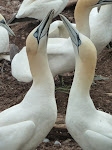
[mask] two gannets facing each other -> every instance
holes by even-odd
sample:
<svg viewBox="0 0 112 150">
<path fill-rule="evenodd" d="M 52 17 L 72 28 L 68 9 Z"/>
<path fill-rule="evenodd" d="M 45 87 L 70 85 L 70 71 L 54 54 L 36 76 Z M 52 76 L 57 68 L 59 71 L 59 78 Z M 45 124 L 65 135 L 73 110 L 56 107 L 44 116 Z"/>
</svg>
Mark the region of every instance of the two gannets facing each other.
<svg viewBox="0 0 112 150">
<path fill-rule="evenodd" d="M 54 15 L 55 18 L 59 13 L 61 13 L 67 4 L 68 2 L 68 0 L 24 0 L 21 5 L 16 16 L 16 18 L 23 18 L 27 17 L 34 18 L 40 20 L 42 20 L 51 9 L 54 9 L 55 10 Z"/>
<path fill-rule="evenodd" d="M 50 11 L 50 12 L 47 16 L 41 23 L 41 24 L 32 31 L 27 38 L 26 43 L 26 49 L 30 66 L 31 71 L 33 78 L 33 82 L 32 86 L 26 95 L 21 103 L 14 106 L 0 113 L 0 150 L 4 150 L 8 149 L 13 150 L 35 150 L 36 148 L 42 141 L 47 135 L 52 128 L 56 120 L 57 116 L 57 109 L 55 100 L 54 85 L 54 81 L 48 64 L 47 53 L 46 51 L 48 34 L 49 26 L 52 20 L 54 11 Z"/>
<path fill-rule="evenodd" d="M 48 41 L 47 49 L 48 59 L 51 71 L 53 75 L 54 76 L 58 74 L 69 72 L 69 71 L 73 71 L 75 66 L 74 56 L 74 52 L 70 38 L 67 39 L 63 38 L 49 38 Z M 76 7 L 77 8 L 75 12 L 76 14 L 74 15 L 78 15 L 80 19 L 81 18 L 84 16 L 84 18 L 80 20 L 77 19 L 77 22 L 76 22 L 79 27 L 80 24 L 80 29 L 82 32 L 83 28 L 86 36 L 88 34 L 89 37 L 90 33 L 87 29 L 87 31 L 85 30 L 86 26 L 89 28 L 89 18 L 89 14 L 92 8 L 100 4 L 101 5 L 103 5 L 104 3 L 104 1 L 99 0 L 101 1 L 96 0 L 92 1 L 90 0 L 86 1 L 82 0 L 78 0 Z M 29 69 L 28 65 L 26 63 L 29 61 L 25 59 L 22 59 L 24 60 L 19 59 L 19 55 L 23 54 L 22 53 L 21 51 L 12 61 L 11 67 L 12 73 L 12 74 L 18 81 L 27 82 L 31 81 L 32 80 L 31 75 L 30 73 L 29 74 L 24 70 L 28 70 L 29 73 L 31 71 Z M 24 65 L 20 66 L 19 63 L 20 61 L 24 61 Z M 105 0 L 105 5 L 106 4 L 108 4 L 108 1 Z M 24 67 L 25 69 L 21 70 L 22 69 L 18 69 L 22 67 L 22 68 Z M 27 66 L 28 68 L 26 69 L 26 67 L 24 66 Z M 112 3 L 112 0 L 109 2 Z M 84 21 L 85 27 L 83 24 Z M 27 58 L 26 55 L 25 58 Z M 86 3 L 86 7 L 85 5 Z M 81 6 L 81 10 L 80 8 Z M 86 22 L 87 20 L 87 24 Z M 82 26 L 82 30 L 81 28 Z"/>
<path fill-rule="evenodd" d="M 60 17 L 67 28 L 71 38 L 75 52 L 75 56 L 74 57 L 76 65 L 75 66 L 75 73 L 70 93 L 68 103 L 66 115 L 66 125 L 68 130 L 71 135 L 77 142 L 82 148 L 84 150 L 112 150 L 112 116 L 108 114 L 98 110 L 97 111 L 90 97 L 90 92 L 89 94 L 90 89 L 94 76 L 97 58 L 97 54 L 96 49 L 94 45 L 89 38 L 80 33 L 75 29 L 71 26 L 70 22 L 63 16 Z"/>
<path fill-rule="evenodd" d="M 14 32 L 13 32 L 9 26 L 8 26 L 4 17 L 0 14 L 0 59 L 3 59 L 10 60 L 10 56 L 8 55 L 3 54 L 3 53 L 8 52 L 9 52 L 9 37 L 10 36 L 8 35 L 15 36 Z M 9 33 L 9 35 L 7 34 Z"/>
</svg>

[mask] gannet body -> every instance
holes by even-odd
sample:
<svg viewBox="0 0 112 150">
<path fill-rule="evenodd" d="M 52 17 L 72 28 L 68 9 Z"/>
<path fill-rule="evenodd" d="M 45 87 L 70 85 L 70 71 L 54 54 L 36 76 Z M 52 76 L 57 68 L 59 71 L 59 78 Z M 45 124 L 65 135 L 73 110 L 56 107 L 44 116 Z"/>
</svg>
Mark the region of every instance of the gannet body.
<svg viewBox="0 0 112 150">
<path fill-rule="evenodd" d="M 66 39 L 56 38 L 58 39 L 53 38 L 49 38 L 48 40 L 47 51 L 49 64 L 53 77 L 54 77 L 58 74 L 60 74 L 64 72 L 73 71 L 75 62 L 73 58 L 74 64 L 71 60 L 71 57 L 75 58 L 74 57 L 73 55 L 74 51 L 72 45 L 71 39 Z M 28 59 L 26 53 L 26 47 L 25 47 L 17 54 L 16 54 L 12 61 L 11 66 L 11 72 L 13 76 L 14 77 L 19 81 L 24 82 L 28 82 L 32 81 L 32 77 L 29 66 Z M 58 62 L 62 62 L 60 63 L 62 64 L 58 63 L 55 64 L 57 58 Z M 63 51 L 62 46 L 62 44 L 64 48 L 65 47 Z M 52 47 L 54 47 L 53 51 L 52 52 Z M 55 42 L 56 44 L 56 45 L 54 44 Z"/>
<path fill-rule="evenodd" d="M 67 4 L 68 0 L 24 0 L 22 3 L 16 16 L 16 18 L 22 18 L 27 17 L 34 18 L 40 20 L 42 20 L 51 9 L 54 9 L 55 10 L 54 17 L 55 17 L 60 13 L 61 13 Z"/>
<path fill-rule="evenodd" d="M 7 52 L 9 52 L 9 36 L 7 30 L 3 27 L 0 26 L 0 53 Z"/>
<path fill-rule="evenodd" d="M 0 13 L 0 59 L 9 59 L 10 58 L 9 54 L 7 57 L 7 55 L 3 55 L 3 53 L 8 52 L 9 52 L 9 37 L 8 33 L 13 36 L 14 34 L 12 30 L 10 28 L 6 23 L 5 19 Z"/>
<path fill-rule="evenodd" d="M 90 29 L 91 31 L 90 38 L 94 44 L 97 50 L 98 56 L 104 48 L 108 45 L 111 40 L 112 42 L 112 4 L 110 5 L 106 5 L 101 7 L 99 12 L 98 14 L 97 8 L 95 8 L 91 11 L 90 15 L 91 14 L 89 22 L 90 22 Z"/>
<path fill-rule="evenodd" d="M 27 46 L 23 47 L 21 51 L 15 55 L 13 59 L 12 58 L 11 68 L 11 72 L 12 74 L 18 81 L 23 82 L 28 82 L 32 81 L 32 77 L 30 69 L 28 60 L 26 52 L 26 47 Z"/>
<path fill-rule="evenodd" d="M 111 115 L 98 110 L 95 107 L 89 93 L 92 82 L 94 77 L 97 58 L 97 54 L 96 49 L 94 45 L 89 38 L 80 33 L 75 29 L 71 26 L 70 22 L 63 16 L 61 16 L 61 18 L 68 30 L 72 41 L 75 52 L 75 64 L 76 62 L 75 69 L 75 73 L 72 85 L 70 92 L 67 109 L 66 116 L 66 125 L 68 130 L 71 135 L 75 140 L 81 147 L 84 150 L 104 150 L 109 149 L 107 150 L 112 150 L 112 117 Z"/>
<path fill-rule="evenodd" d="M 58 74 L 67 72 L 72 71 L 73 71 L 75 66 L 74 59 L 74 52 L 71 40 L 68 38 L 49 38 L 47 48 L 48 59 L 50 68 L 53 75 L 54 76 Z M 81 0 L 78 0 L 75 10 L 75 12 L 77 27 L 82 33 L 88 37 L 90 37 L 89 17 L 89 15 L 92 8 L 98 5 L 103 5 L 104 3 L 104 2 L 96 0 L 93 1 L 89 0 L 85 2 Z M 21 70 L 19 71 L 18 67 L 19 63 L 19 61 L 23 61 L 19 59 L 19 57 L 18 56 L 18 61 L 16 61 L 18 64 L 18 65 L 16 65 L 16 63 L 12 65 L 11 69 L 12 71 L 12 75 L 19 81 L 25 82 L 27 81 L 23 78 L 28 79 L 31 77 L 30 73 L 28 74 L 24 72 L 24 77 L 23 74 L 22 75 Z M 50 33 L 49 37 L 53 37 L 53 34 L 50 34 L 52 33 L 57 34 L 60 30 L 60 25 L 61 27 L 65 32 L 65 27 L 62 27 L 59 21 L 58 23 L 60 24 L 58 29 L 56 33 L 55 31 L 54 28 L 51 24 L 51 29 Z M 68 36 L 68 35 L 67 31 L 65 35 Z M 111 3 L 112 3 L 112 0 L 108 1 Z M 64 32 L 61 34 L 60 34 L 62 37 Z M 84 25 L 82 27 L 82 25 L 84 21 Z M 27 60 L 24 59 L 25 62 L 27 62 Z M 84 5 L 88 3 L 90 4 L 86 5 Z M 30 81 L 28 80 L 27 80 L 28 83 Z M 107 2 L 104 4 L 108 4 Z M 27 65 L 24 63 L 25 66 L 24 67 Z M 13 74 L 13 72 L 15 72 L 15 74 Z M 23 67 L 22 65 L 20 68 Z M 96 3 L 100 2 L 99 3 L 99 4 Z M 80 8 L 81 6 L 81 10 Z M 74 24 L 73 26 L 75 26 Z M 17 66 L 17 68 L 15 67 Z M 13 71 L 14 69 L 15 71 Z M 82 19 L 79 19 L 80 18 Z M 26 78 L 25 77 L 26 75 Z"/>
<path fill-rule="evenodd" d="M 50 11 L 46 18 L 42 21 L 40 25 L 33 30 L 28 36 L 26 42 L 26 49 L 30 66 L 31 71 L 33 78 L 33 83 L 30 89 L 27 93 L 22 102 L 0 113 L 0 150 L 8 150 L 6 149 L 15 150 L 35 150 L 37 147 L 43 140 L 47 135 L 52 128 L 56 120 L 57 116 L 57 110 L 54 93 L 54 81 L 51 73 L 49 68 L 46 50 L 47 42 L 48 29 L 53 17 L 53 11 Z"/>
<path fill-rule="evenodd" d="M 49 38 L 69 38 L 69 34 L 62 21 L 58 20 L 54 21 L 53 23 L 51 23 L 49 31 Z M 73 26 L 76 27 L 76 24 L 72 23 Z"/>
</svg>

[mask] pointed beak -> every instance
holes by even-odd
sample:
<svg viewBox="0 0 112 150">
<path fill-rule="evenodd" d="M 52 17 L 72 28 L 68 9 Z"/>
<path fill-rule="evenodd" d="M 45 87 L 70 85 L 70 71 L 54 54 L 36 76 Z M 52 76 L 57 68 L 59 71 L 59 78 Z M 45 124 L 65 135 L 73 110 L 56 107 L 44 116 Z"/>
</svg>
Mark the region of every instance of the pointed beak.
<svg viewBox="0 0 112 150">
<path fill-rule="evenodd" d="M 11 28 L 6 24 L 6 23 L 1 25 L 8 31 L 9 35 L 14 36 L 15 36 L 15 35 Z"/>
<path fill-rule="evenodd" d="M 81 44 L 81 40 L 80 39 L 78 30 L 75 28 L 73 28 L 72 24 L 69 22 L 67 18 L 62 15 L 60 15 L 60 17 L 67 29 L 70 35 L 72 41 L 78 48 Z"/>
<path fill-rule="evenodd" d="M 34 32 L 34 37 L 37 38 L 38 44 L 40 40 L 40 39 L 47 34 L 48 36 L 49 28 L 49 27 L 52 21 L 54 14 L 54 10 L 51 10 L 45 18 L 46 19 L 43 19 L 39 26 L 37 28 L 35 34 Z"/>
<path fill-rule="evenodd" d="M 97 8 L 97 9 L 98 14 L 101 8 L 101 6 L 100 6 L 98 7 Z"/>
<path fill-rule="evenodd" d="M 97 4 L 95 6 L 97 7 L 98 5 L 98 7 L 102 5 L 112 4 L 112 0 L 99 0 Z"/>
</svg>

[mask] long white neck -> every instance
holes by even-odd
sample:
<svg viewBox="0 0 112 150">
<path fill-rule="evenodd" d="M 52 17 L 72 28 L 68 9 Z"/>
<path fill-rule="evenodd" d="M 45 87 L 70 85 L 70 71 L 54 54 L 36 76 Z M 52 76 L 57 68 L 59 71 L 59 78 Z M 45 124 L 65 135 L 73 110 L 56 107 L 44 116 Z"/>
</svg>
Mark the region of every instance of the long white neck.
<svg viewBox="0 0 112 150">
<path fill-rule="evenodd" d="M 32 75 L 33 81 L 33 85 L 39 86 L 41 87 L 45 87 L 47 91 L 48 88 L 47 87 L 55 88 L 54 87 L 54 81 L 49 67 L 48 62 L 47 55 L 46 53 L 42 54 L 41 51 L 39 54 L 39 52 L 35 55 L 30 55 L 28 56 L 30 68 Z M 51 91 L 53 91 L 52 89 Z"/>
<path fill-rule="evenodd" d="M 92 84 L 95 72 L 96 63 L 97 59 L 96 49 L 92 42 L 90 41 L 89 43 L 86 39 L 85 43 L 81 43 L 83 44 L 79 47 L 79 55 L 76 59 L 75 69 L 75 73 L 73 82 L 72 87 L 72 92 L 73 90 L 75 94 L 78 93 L 78 95 L 83 96 L 81 97 L 89 95 L 89 92 L 91 84 Z"/>
<path fill-rule="evenodd" d="M 76 65 L 75 72 L 75 74 L 72 86 L 73 86 L 73 88 L 76 93 L 77 93 L 78 91 L 79 95 L 86 96 L 84 95 L 89 95 L 89 93 L 90 87 L 93 81 L 95 71 L 95 67 L 93 64 L 91 67 L 91 64 L 88 64 L 83 62 L 79 59 Z"/>
<path fill-rule="evenodd" d="M 74 14 L 76 23 L 76 27 L 79 31 L 80 32 L 89 38 L 90 36 L 90 31 L 89 20 L 89 16 L 91 9 L 91 8 L 86 7 L 82 5 L 81 0 L 79 0 L 76 6 Z"/>
</svg>

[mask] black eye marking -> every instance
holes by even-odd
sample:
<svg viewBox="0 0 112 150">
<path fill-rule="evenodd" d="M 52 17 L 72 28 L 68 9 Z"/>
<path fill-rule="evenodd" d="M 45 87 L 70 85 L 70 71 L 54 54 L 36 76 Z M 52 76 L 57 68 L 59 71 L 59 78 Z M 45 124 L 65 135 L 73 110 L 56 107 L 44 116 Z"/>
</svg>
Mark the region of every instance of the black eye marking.
<svg viewBox="0 0 112 150">
<path fill-rule="evenodd" d="M 39 30 L 38 32 L 39 28 L 38 26 L 37 31 L 32 35 L 37 39 L 38 45 L 39 43 L 39 32 L 38 34 Z"/>
<path fill-rule="evenodd" d="M 6 24 L 4 20 L 2 19 L 0 22 L 0 23 L 5 24 Z"/>
<path fill-rule="evenodd" d="M 78 43 L 78 48 L 81 44 L 81 41 L 78 34 L 76 32 Z"/>
<path fill-rule="evenodd" d="M 35 38 L 39 37 L 38 36 L 37 32 L 35 32 L 34 35 Z"/>
<path fill-rule="evenodd" d="M 48 32 L 49 28 L 48 29 L 43 35 L 42 33 L 49 19 L 49 16 L 48 18 L 41 22 L 36 31 L 33 35 L 37 40 L 37 41 L 39 45 L 39 40 L 47 34 L 48 36 Z"/>
</svg>

